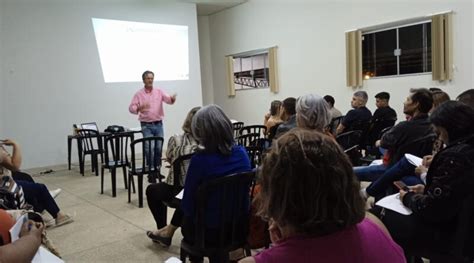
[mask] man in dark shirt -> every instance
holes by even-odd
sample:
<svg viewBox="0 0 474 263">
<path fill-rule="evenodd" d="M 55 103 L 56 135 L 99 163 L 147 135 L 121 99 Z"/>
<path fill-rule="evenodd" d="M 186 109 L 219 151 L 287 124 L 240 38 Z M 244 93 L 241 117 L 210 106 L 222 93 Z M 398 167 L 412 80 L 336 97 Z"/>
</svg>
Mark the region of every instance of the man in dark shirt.
<svg viewBox="0 0 474 263">
<path fill-rule="evenodd" d="M 358 129 L 365 126 L 368 126 L 372 116 L 371 112 L 366 108 L 366 104 L 368 100 L 368 94 L 364 91 L 358 91 L 354 93 L 352 98 L 351 105 L 353 109 L 347 112 L 342 123 L 338 126 L 336 130 L 336 134 L 340 134 L 347 131 Z"/>
<path fill-rule="evenodd" d="M 376 140 L 380 139 L 380 135 L 382 130 L 386 128 L 394 125 L 397 119 L 397 115 L 395 111 L 389 105 L 390 94 L 387 92 L 381 92 L 375 95 L 376 102 L 375 104 L 377 108 L 373 115 L 371 120 L 371 124 L 367 134 L 366 135 L 365 142 L 368 148 L 373 148 L 374 144 Z"/>
<path fill-rule="evenodd" d="M 376 146 L 379 146 L 387 150 L 388 152 L 384 158 L 384 164 L 358 167 L 354 167 L 354 172 L 360 181 L 374 181 L 386 170 L 389 165 L 398 161 L 403 154 L 396 151 L 402 146 L 410 142 L 433 133 L 428 117 L 428 113 L 432 107 L 433 101 L 432 96 L 430 91 L 426 89 L 412 89 L 410 94 L 404 104 L 404 113 L 412 118 L 408 121 L 403 121 L 396 125 L 382 136 L 381 140 L 376 142 Z M 393 156 L 396 152 L 398 156 Z"/>
<path fill-rule="evenodd" d="M 395 120 L 397 119 L 397 115 L 395 111 L 389 105 L 390 94 L 387 92 L 381 92 L 375 95 L 376 103 L 377 110 L 374 113 L 372 119 L 373 122 L 377 120 L 381 121 L 382 120 Z"/>
<path fill-rule="evenodd" d="M 283 121 L 284 119 L 284 122 L 280 124 L 277 128 L 275 136 L 275 139 L 279 137 L 296 126 L 296 111 L 295 107 L 296 103 L 296 99 L 292 97 L 290 97 L 283 100 L 280 110 L 280 116 Z"/>
</svg>

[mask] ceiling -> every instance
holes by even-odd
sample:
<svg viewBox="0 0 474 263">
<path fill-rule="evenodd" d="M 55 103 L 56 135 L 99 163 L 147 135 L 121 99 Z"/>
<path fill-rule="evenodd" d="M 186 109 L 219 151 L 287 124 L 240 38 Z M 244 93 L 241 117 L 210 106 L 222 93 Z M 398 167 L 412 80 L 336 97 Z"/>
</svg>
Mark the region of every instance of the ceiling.
<svg viewBox="0 0 474 263">
<path fill-rule="evenodd" d="M 195 3 L 197 7 L 197 12 L 198 16 L 204 16 L 211 15 L 229 8 L 239 5 L 248 1 L 249 0 L 180 0 L 183 2 L 191 3 Z"/>
</svg>

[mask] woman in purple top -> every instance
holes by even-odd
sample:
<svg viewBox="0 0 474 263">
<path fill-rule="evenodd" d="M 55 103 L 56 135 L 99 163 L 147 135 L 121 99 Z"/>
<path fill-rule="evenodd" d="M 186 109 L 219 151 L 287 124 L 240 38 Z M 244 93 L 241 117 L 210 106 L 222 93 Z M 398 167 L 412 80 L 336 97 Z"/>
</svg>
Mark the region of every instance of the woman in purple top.
<svg viewBox="0 0 474 263">
<path fill-rule="evenodd" d="M 329 137 L 318 132 L 299 129 L 294 129 L 279 139 L 264 159 L 260 175 L 262 188 L 259 198 L 260 204 L 258 213 L 263 217 L 269 219 L 269 231 L 274 246 L 252 257 L 248 257 L 240 261 L 245 263 L 252 262 L 359 262 L 363 263 L 378 262 L 386 262 L 391 263 L 406 262 L 402 249 L 393 241 L 384 227 L 374 216 L 366 217 L 364 202 L 359 193 L 360 188 L 349 161 L 339 146 Z"/>
</svg>

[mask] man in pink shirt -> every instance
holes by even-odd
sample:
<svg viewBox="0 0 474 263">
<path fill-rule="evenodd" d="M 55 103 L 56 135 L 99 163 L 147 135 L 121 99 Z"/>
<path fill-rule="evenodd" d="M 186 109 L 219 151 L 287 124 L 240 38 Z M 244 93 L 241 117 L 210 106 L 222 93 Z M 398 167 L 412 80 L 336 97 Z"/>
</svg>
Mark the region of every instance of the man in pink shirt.
<svg viewBox="0 0 474 263">
<path fill-rule="evenodd" d="M 164 137 L 163 124 L 162 122 L 164 117 L 163 103 L 172 104 L 176 101 L 176 95 L 169 95 L 159 88 L 153 87 L 154 73 L 150 71 L 146 71 L 141 75 L 144 83 L 144 88 L 139 90 L 134 96 L 129 107 L 129 111 L 133 114 L 138 114 L 138 118 L 141 124 L 143 137 L 150 137 L 155 136 Z M 162 145 L 155 145 L 152 153 L 145 152 L 145 155 L 159 165 L 161 164 L 161 153 Z M 156 176 L 149 176 L 149 182 L 156 182 Z"/>
</svg>

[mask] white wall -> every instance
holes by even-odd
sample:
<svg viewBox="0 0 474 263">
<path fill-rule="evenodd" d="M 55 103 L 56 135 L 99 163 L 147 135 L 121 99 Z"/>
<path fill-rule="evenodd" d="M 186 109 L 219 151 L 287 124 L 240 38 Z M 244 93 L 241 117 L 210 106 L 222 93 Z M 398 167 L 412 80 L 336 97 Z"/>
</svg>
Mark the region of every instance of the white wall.
<svg viewBox="0 0 474 263">
<path fill-rule="evenodd" d="M 409 88 L 439 86 L 454 97 L 464 90 L 472 87 L 473 57 L 473 38 L 472 4 L 471 0 L 439 1 L 413 0 L 409 1 L 357 1 L 357 4 L 350 0 L 332 1 L 282 1 L 254 0 L 208 17 L 212 48 L 210 53 L 201 53 L 202 57 L 211 56 L 213 73 L 214 101 L 223 107 L 231 118 L 238 119 L 251 124 L 260 123 L 272 100 L 312 93 L 333 95 L 336 100 L 336 107 L 345 112 L 350 109 L 350 101 L 353 90 L 345 86 L 345 31 L 429 14 L 447 10 L 454 10 L 454 61 L 456 68 L 453 82 L 440 84 L 432 81 L 430 75 L 365 80 L 364 88 L 370 95 L 368 106 L 371 110 L 375 110 L 375 100 L 372 96 L 381 91 L 388 91 L 392 94 L 391 104 L 397 110 L 398 118 L 402 119 L 402 103 L 408 93 Z M 278 45 L 278 59 L 280 87 L 280 93 L 274 95 L 268 90 L 254 90 L 238 91 L 235 98 L 228 98 L 225 82 L 224 55 L 268 47 Z"/>
<path fill-rule="evenodd" d="M 144 85 L 140 83 L 125 83 L 109 85 L 104 83 L 91 20 L 91 17 L 144 22 L 185 25 L 189 27 L 190 80 L 186 81 L 175 81 L 154 83 L 169 92 L 178 92 L 177 104 L 171 106 L 165 105 L 165 133 L 166 137 L 179 132 L 184 118 L 190 108 L 202 104 L 196 8 L 195 4 L 179 3 L 171 1 L 126 0 L 89 0 L 85 1 L 59 0 L 6 0 L 2 8 L 1 40 L 2 90 L 1 102 L 4 118 L 1 123 L 4 128 L 0 137 L 13 137 L 22 145 L 24 158 L 23 167 L 27 168 L 66 163 L 66 136 L 72 132 L 72 124 L 91 121 L 96 121 L 102 131 L 108 125 L 115 124 L 131 127 L 140 126 L 137 117 L 128 113 L 128 106 L 134 93 Z M 74 146 L 73 160 L 77 160 Z"/>
<path fill-rule="evenodd" d="M 204 54 L 204 56 L 201 56 L 201 79 L 203 98 L 203 104 L 205 105 L 214 103 L 213 80 L 211 55 L 210 57 L 211 48 L 209 26 L 209 16 L 199 16 L 198 19 L 199 45 L 200 50 L 200 54 Z"/>
</svg>

